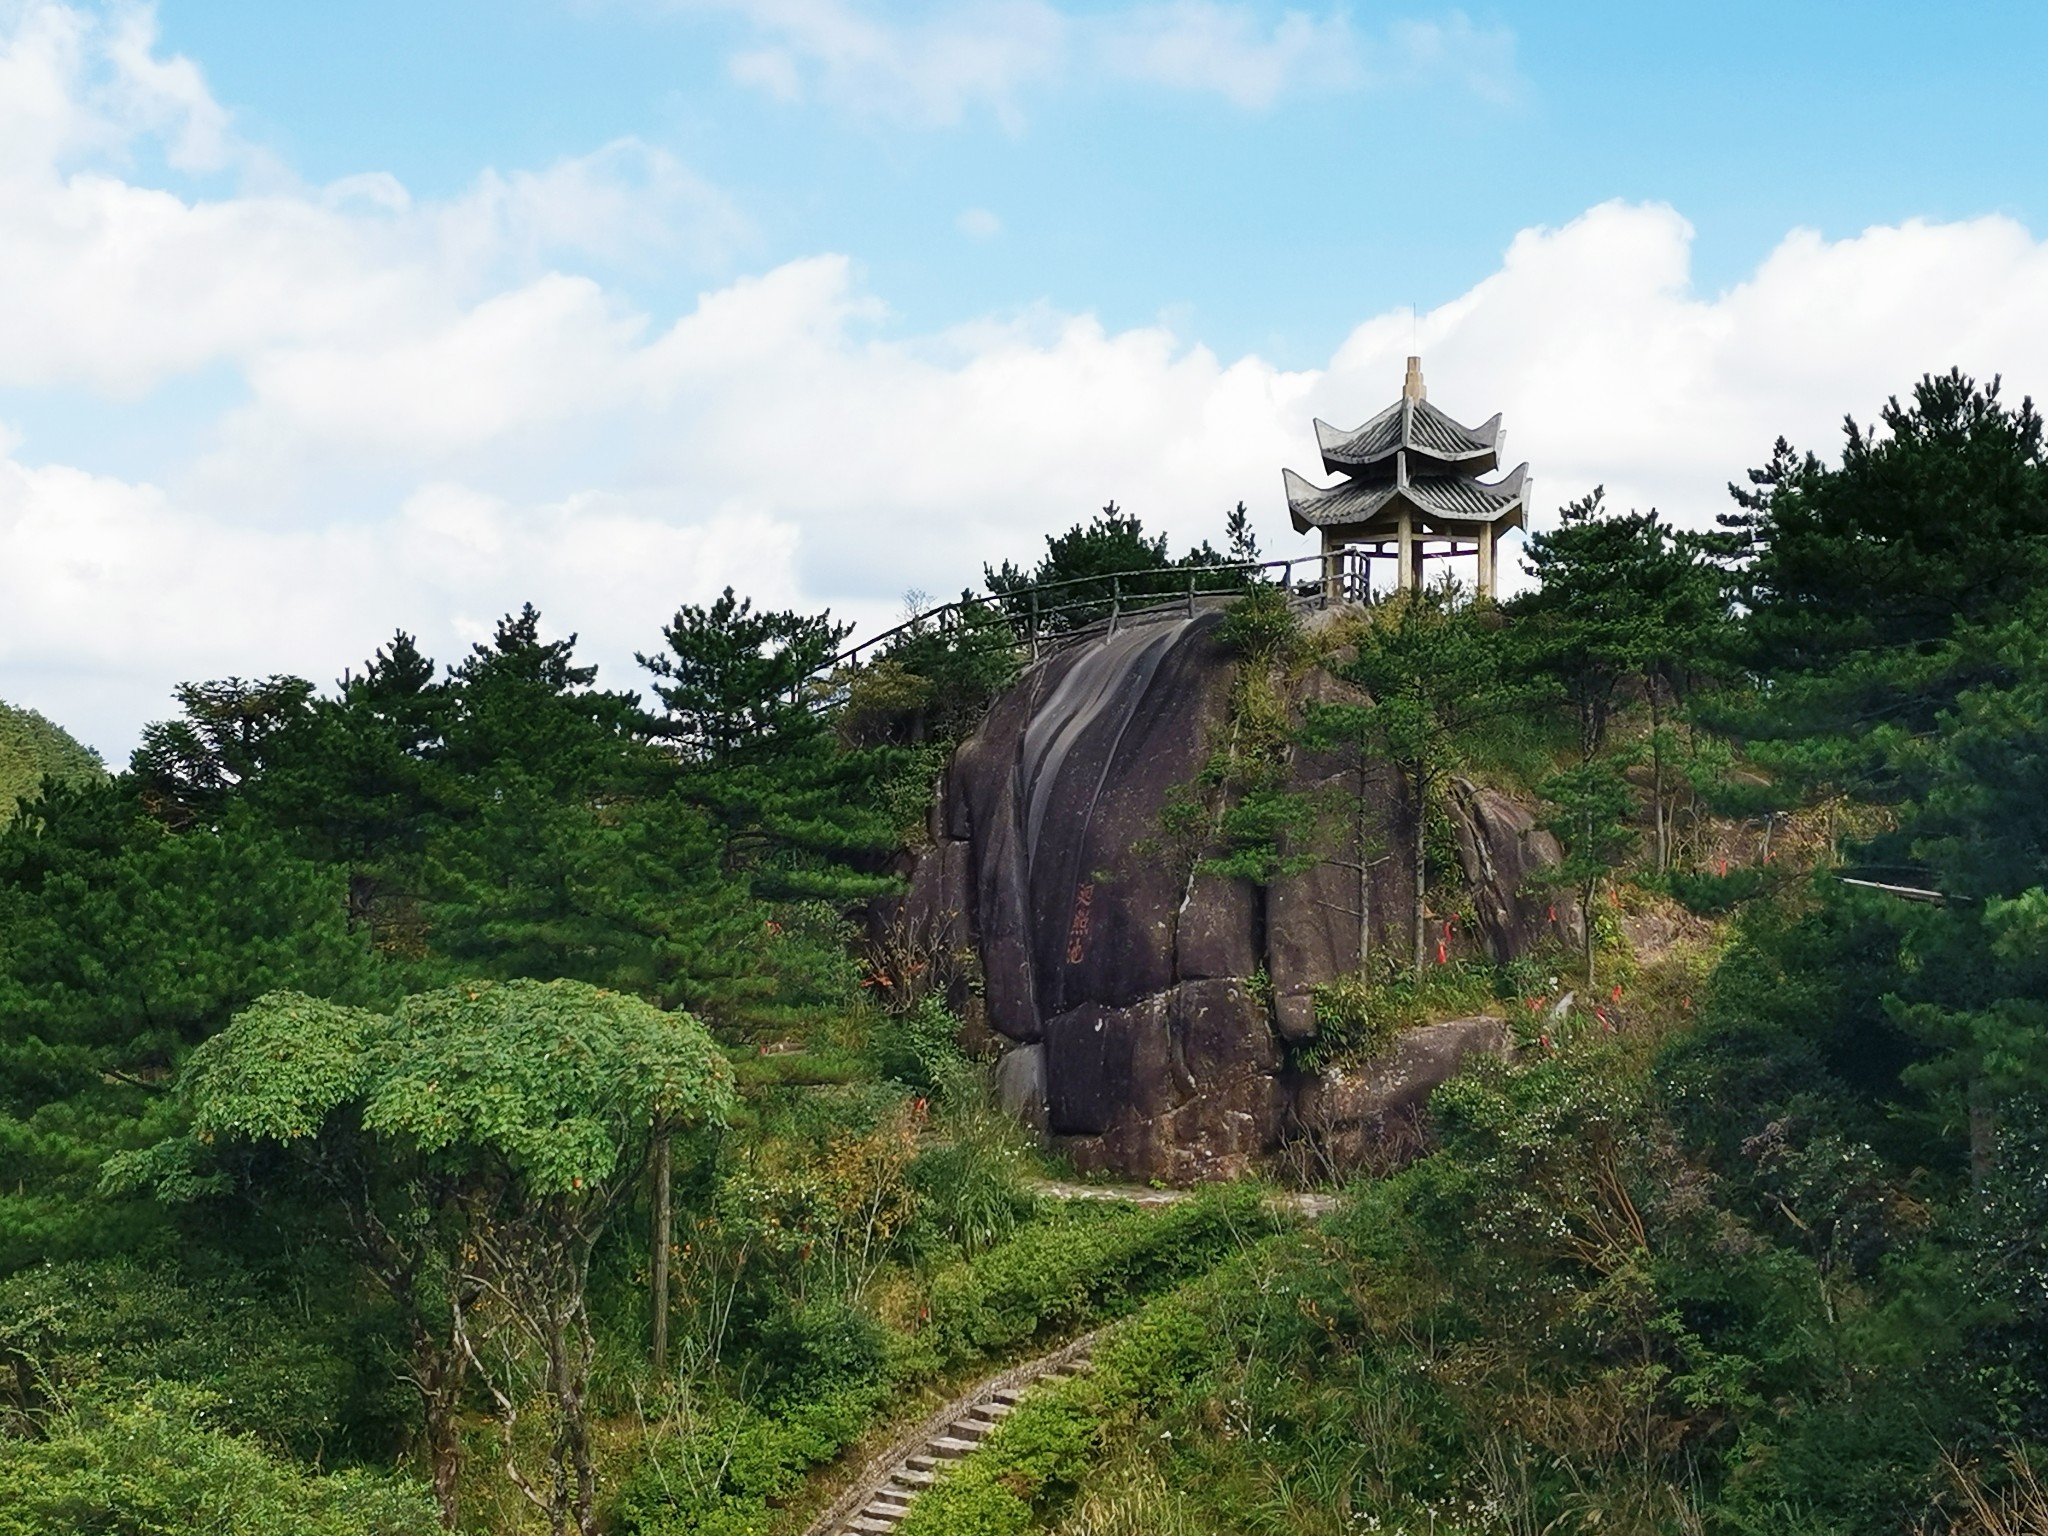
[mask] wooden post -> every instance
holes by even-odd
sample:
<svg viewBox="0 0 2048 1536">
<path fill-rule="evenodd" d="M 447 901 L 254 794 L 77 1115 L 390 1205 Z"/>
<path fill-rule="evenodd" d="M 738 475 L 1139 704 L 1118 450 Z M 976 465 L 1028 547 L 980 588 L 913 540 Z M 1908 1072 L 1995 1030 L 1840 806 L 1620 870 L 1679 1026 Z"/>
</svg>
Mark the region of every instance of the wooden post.
<svg viewBox="0 0 2048 1536">
<path fill-rule="evenodd" d="M 652 1364 L 656 1378 L 665 1382 L 667 1371 L 670 1299 L 669 1292 L 670 1251 L 672 1246 L 671 1137 L 665 1132 L 657 1139 L 654 1155 L 654 1225 L 652 1249 Z"/>
</svg>

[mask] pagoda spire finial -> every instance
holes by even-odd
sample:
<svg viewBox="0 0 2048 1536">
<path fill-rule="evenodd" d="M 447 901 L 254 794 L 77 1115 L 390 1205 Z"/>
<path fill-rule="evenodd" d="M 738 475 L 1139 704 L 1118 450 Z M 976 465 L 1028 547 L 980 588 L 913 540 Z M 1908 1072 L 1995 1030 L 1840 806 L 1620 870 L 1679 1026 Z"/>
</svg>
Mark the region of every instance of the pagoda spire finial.
<svg viewBox="0 0 2048 1536">
<path fill-rule="evenodd" d="M 1406 360 L 1406 371 L 1403 388 L 1403 395 L 1405 399 L 1416 401 L 1426 400 L 1426 390 L 1421 369 L 1421 359 L 1417 356 L 1409 356 Z"/>
</svg>

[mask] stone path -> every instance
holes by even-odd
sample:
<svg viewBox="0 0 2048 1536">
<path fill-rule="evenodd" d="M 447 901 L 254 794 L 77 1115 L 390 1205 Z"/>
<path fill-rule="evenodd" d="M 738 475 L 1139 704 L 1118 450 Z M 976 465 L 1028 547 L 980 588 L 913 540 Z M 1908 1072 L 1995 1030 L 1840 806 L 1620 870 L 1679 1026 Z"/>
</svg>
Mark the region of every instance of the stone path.
<svg viewBox="0 0 2048 1536">
<path fill-rule="evenodd" d="M 871 1460 L 856 1483 L 806 1529 L 805 1536 L 886 1536 L 900 1523 L 918 1493 L 931 1484 L 944 1467 L 975 1450 L 1033 1386 L 1067 1379 L 1086 1370 L 1099 1330 L 1073 1340 L 1044 1355 L 984 1379 Z M 1048 1198 L 1128 1202 L 1147 1207 L 1170 1205 L 1192 1197 L 1189 1190 L 1130 1185 L 1104 1185 L 1032 1179 L 1031 1190 Z M 1338 1204 L 1336 1196 L 1314 1193 L 1275 1194 L 1274 1202 L 1312 1219 L 1328 1214 Z"/>
<path fill-rule="evenodd" d="M 1065 1181 L 1033 1179 L 1025 1181 L 1033 1194 L 1056 1199 L 1127 1202 L 1146 1207 L 1164 1206 L 1190 1199 L 1198 1191 L 1181 1188 L 1162 1188 L 1134 1185 L 1087 1184 Z M 1275 1205 L 1312 1219 L 1331 1214 L 1339 1205 L 1339 1197 L 1331 1194 L 1311 1192 L 1274 1193 L 1271 1199 Z"/>
<path fill-rule="evenodd" d="M 972 1452 L 1014 1408 L 1031 1386 L 1070 1378 L 1085 1371 L 1097 1334 L 1089 1333 L 1037 1358 L 984 1380 L 871 1460 L 858 1483 L 808 1527 L 804 1536 L 885 1536 L 900 1523 L 917 1494 L 932 1483 L 945 1466 Z"/>
</svg>

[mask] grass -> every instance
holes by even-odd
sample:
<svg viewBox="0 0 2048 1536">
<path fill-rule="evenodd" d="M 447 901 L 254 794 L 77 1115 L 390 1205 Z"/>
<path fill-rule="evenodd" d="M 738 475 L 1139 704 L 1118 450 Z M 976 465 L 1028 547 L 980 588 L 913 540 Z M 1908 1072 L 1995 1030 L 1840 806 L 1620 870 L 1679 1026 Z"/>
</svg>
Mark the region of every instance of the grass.
<svg viewBox="0 0 2048 1536">
<path fill-rule="evenodd" d="M 1445 1019 L 1507 1013 L 1507 1001 L 1522 995 L 1544 968 L 1527 962 L 1502 968 L 1482 960 L 1458 959 L 1426 965 L 1421 975 L 1389 956 L 1364 971 L 1350 973 L 1313 989 L 1318 1029 L 1316 1037 L 1291 1048 L 1291 1065 L 1302 1071 L 1319 1071 L 1340 1063 L 1370 1059 L 1385 1053 L 1397 1036 L 1408 1030 Z"/>
</svg>

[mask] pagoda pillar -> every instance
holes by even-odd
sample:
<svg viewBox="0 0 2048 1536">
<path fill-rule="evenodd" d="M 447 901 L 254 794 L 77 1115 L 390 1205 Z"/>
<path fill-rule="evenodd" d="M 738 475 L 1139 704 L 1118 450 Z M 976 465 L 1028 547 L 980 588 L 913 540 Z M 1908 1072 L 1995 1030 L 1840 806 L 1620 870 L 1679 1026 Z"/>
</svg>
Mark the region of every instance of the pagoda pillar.
<svg viewBox="0 0 2048 1536">
<path fill-rule="evenodd" d="M 1491 523 L 1481 525 L 1478 531 L 1477 554 L 1477 595 L 1481 600 L 1491 599 L 1494 594 L 1497 551 L 1495 529 Z"/>
<path fill-rule="evenodd" d="M 1414 533 L 1412 513 L 1404 508 L 1399 515 L 1396 540 L 1397 590 L 1408 591 L 1420 585 L 1418 580 L 1419 548 Z"/>
</svg>

